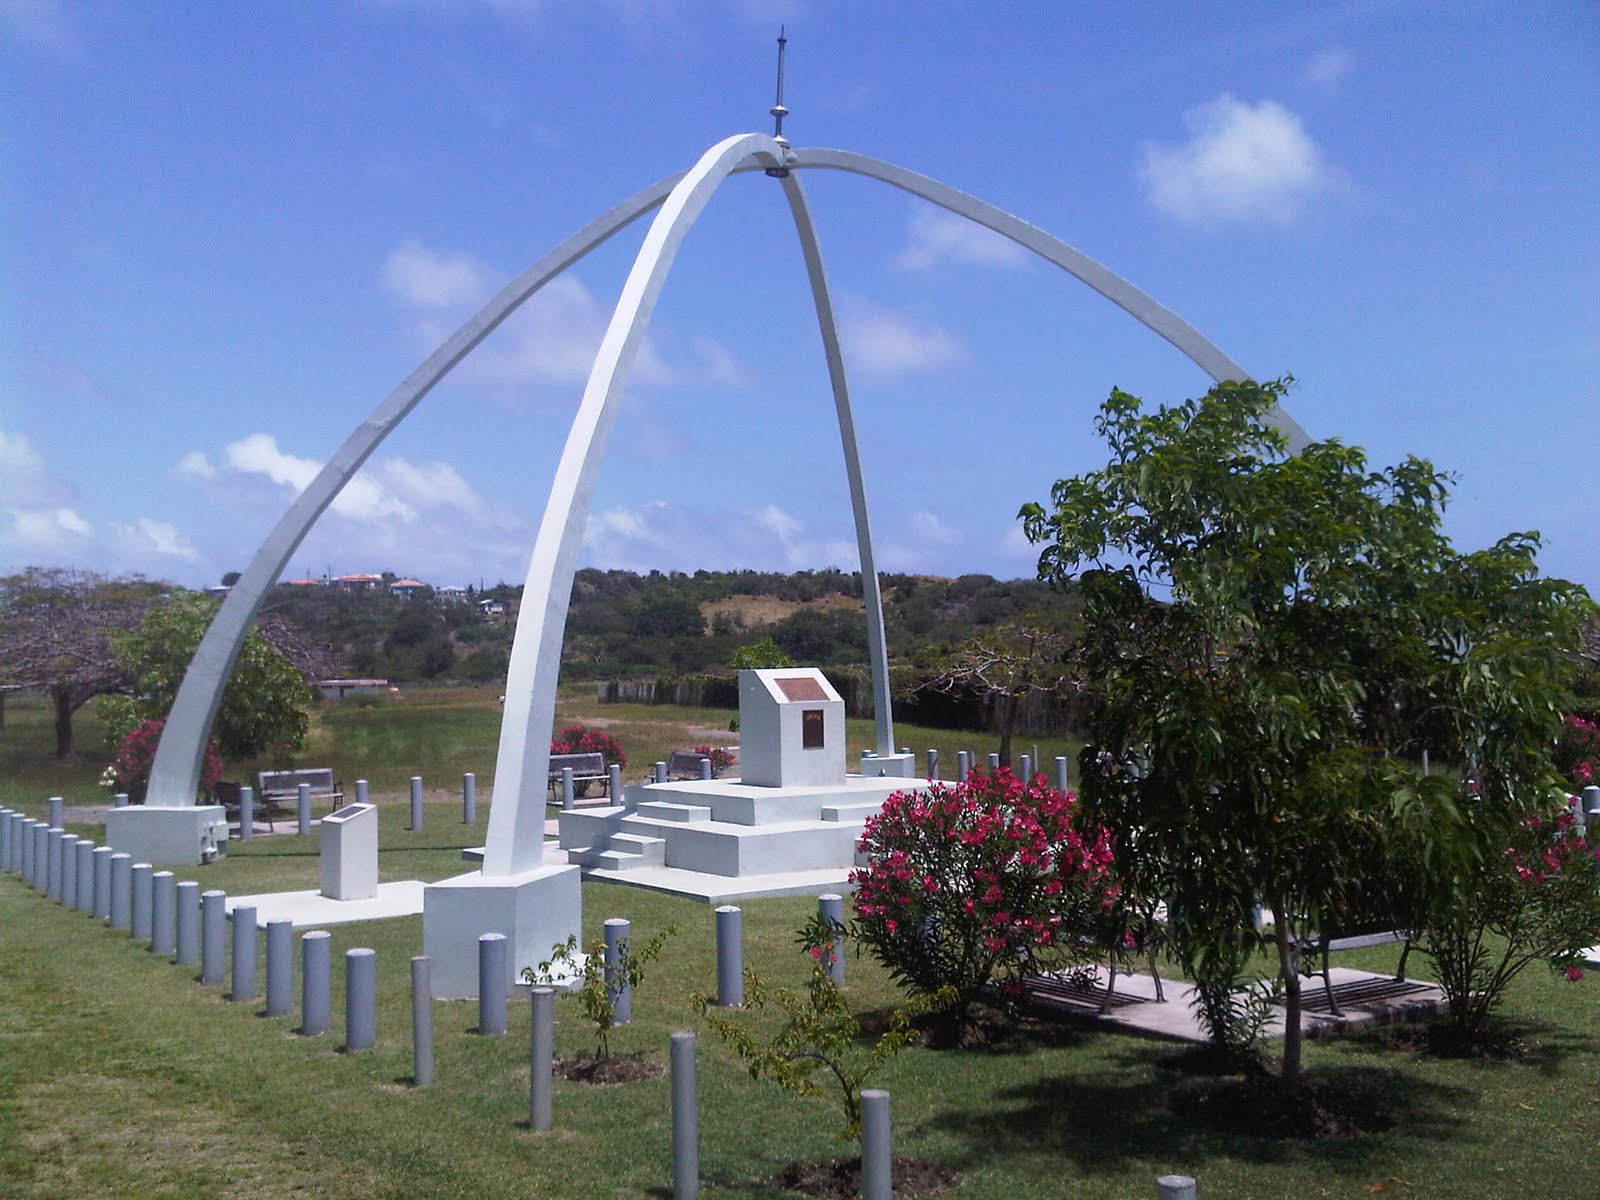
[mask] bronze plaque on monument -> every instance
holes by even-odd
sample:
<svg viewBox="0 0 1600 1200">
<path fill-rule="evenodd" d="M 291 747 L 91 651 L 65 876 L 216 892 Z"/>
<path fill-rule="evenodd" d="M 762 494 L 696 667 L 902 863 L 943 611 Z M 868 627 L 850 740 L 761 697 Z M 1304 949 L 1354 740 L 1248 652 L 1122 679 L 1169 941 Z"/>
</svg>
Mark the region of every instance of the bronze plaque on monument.
<svg viewBox="0 0 1600 1200">
<path fill-rule="evenodd" d="M 823 748 L 825 744 L 824 733 L 824 711 L 819 709 L 802 710 L 802 749 Z"/>
</svg>

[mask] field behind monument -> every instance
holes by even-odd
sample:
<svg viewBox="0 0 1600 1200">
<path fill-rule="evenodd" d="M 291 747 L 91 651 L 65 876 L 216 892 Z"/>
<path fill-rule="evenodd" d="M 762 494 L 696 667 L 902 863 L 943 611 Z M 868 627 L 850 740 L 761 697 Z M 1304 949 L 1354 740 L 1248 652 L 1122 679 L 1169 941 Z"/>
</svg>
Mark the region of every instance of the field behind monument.
<svg viewBox="0 0 1600 1200">
<path fill-rule="evenodd" d="M 258 1003 L 235 1003 L 122 935 L 50 903 L 9 875 L 0 876 L 0 1197 L 88 1196 L 104 1192 L 153 1197 L 659 1197 L 671 1194 L 669 1081 L 665 1077 L 607 1088 L 557 1081 L 554 1131 L 527 1130 L 526 1002 L 515 1006 L 510 1037 L 477 1037 L 475 1004 L 437 1004 L 438 1083 L 412 1088 L 407 958 L 420 951 L 421 918 L 332 927 L 336 959 L 354 945 L 378 950 L 380 1007 L 376 1049 L 343 1054 L 341 972 L 335 971 L 334 1033 L 315 1040 L 295 1035 L 296 1016 L 264 1019 Z M 896 1151 L 939 1160 L 963 1176 L 955 1197 L 1149 1197 L 1154 1175 L 1177 1170 L 1199 1177 L 1202 1196 L 1586 1197 L 1597 1193 L 1591 1150 L 1600 1104 L 1600 991 L 1533 969 L 1510 990 L 1516 1053 L 1496 1062 L 1423 1057 L 1374 1037 L 1312 1044 L 1308 1064 L 1314 1079 L 1375 1095 L 1394 1119 L 1390 1129 L 1351 1140 L 1269 1142 L 1213 1132 L 1171 1113 L 1167 1100 L 1184 1079 L 1182 1049 L 1116 1034 L 1034 1024 L 982 1051 L 907 1050 L 875 1081 L 893 1094 Z M 453 794 L 429 801 L 422 831 L 405 831 L 404 778 L 420 769 L 441 794 L 457 786 L 461 768 L 490 772 L 499 717 L 494 695 L 468 689 L 319 712 L 317 745 L 299 761 L 369 776 L 394 802 L 383 805 L 383 877 L 435 879 L 461 870 L 460 847 L 482 841 L 483 826 L 463 827 Z M 701 1163 L 706 1197 L 785 1196 L 772 1179 L 788 1162 L 850 1153 L 830 1101 L 791 1097 L 752 1079 L 710 1031 L 700 1028 Z M 592 883 L 584 887 L 586 937 L 611 915 L 630 918 L 640 938 L 671 922 L 680 928 L 634 998 L 634 1023 L 613 1035 L 614 1049 L 664 1062 L 669 1032 L 697 1028 L 689 994 L 715 989 L 713 915 L 709 907 L 627 888 Z M 0 799 L 40 816 L 52 791 L 79 805 L 100 800 L 97 754 L 57 767 L 43 714 L 13 701 L 0 742 Z M 316 885 L 316 839 L 287 835 L 234 844 L 227 862 L 178 872 L 234 894 Z M 636 769 L 727 724 L 729 712 L 596 705 L 577 694 L 565 702 L 573 716 L 613 719 Z M 792 936 L 815 902 L 794 897 L 744 903 L 747 963 L 766 977 L 798 988 L 807 965 Z M 857 1013 L 880 1016 L 897 999 L 893 984 L 871 960 L 849 957 L 846 994 Z M 558 1002 L 557 1053 L 593 1048 L 574 999 Z M 900 739 L 913 747 L 992 749 L 977 735 L 915 731 Z M 1343 955 L 1346 965 L 1393 969 L 1393 948 Z M 868 734 L 852 727 L 852 754 Z"/>
</svg>

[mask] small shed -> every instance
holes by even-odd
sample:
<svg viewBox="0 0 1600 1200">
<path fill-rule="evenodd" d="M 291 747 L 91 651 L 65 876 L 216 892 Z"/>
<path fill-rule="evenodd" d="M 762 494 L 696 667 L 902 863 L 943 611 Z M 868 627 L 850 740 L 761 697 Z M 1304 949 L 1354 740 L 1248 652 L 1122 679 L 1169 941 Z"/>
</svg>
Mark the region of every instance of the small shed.
<svg viewBox="0 0 1600 1200">
<path fill-rule="evenodd" d="M 740 777 L 743 784 L 774 787 L 839 787 L 845 783 L 845 716 L 843 700 L 819 669 L 811 668 L 740 670 Z"/>
</svg>

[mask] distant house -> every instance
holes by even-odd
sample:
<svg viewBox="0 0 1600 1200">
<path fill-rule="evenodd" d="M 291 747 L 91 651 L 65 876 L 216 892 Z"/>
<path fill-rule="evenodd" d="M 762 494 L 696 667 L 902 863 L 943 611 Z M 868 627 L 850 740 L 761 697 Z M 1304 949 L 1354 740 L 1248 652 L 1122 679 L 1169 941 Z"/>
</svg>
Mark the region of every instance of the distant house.
<svg viewBox="0 0 1600 1200">
<path fill-rule="evenodd" d="M 388 679 L 370 678 L 372 679 L 328 679 L 315 681 L 313 685 L 324 699 L 341 699 L 348 695 L 357 694 L 375 694 L 385 692 L 389 686 Z"/>
<path fill-rule="evenodd" d="M 506 605 L 498 599 L 488 598 L 479 601 L 477 606 L 480 612 L 485 615 L 504 615 L 507 611 Z"/>
<path fill-rule="evenodd" d="M 383 580 L 382 576 L 378 574 L 351 574 L 337 577 L 331 581 L 334 587 L 351 592 L 376 589 L 382 586 Z"/>
<path fill-rule="evenodd" d="M 304 578 L 285 581 L 287 586 L 302 587 L 312 587 L 321 586 L 321 582 L 317 580 Z"/>
<path fill-rule="evenodd" d="M 446 585 L 435 589 L 435 598 L 442 603 L 448 603 L 465 602 L 469 596 L 468 588 L 454 585 Z"/>
<path fill-rule="evenodd" d="M 420 590 L 429 586 L 418 579 L 410 578 L 398 579 L 389 585 L 389 590 L 391 594 L 402 599 L 409 600 Z"/>
</svg>

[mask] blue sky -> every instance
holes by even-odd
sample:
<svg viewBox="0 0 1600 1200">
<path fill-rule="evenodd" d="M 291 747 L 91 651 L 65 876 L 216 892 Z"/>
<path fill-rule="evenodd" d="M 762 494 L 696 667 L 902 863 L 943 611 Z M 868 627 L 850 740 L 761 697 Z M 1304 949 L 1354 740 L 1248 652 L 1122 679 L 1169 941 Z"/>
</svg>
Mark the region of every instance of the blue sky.
<svg viewBox="0 0 1600 1200">
<path fill-rule="evenodd" d="M 499 285 L 598 213 L 736 132 L 770 129 L 776 26 L 788 23 L 788 138 L 882 157 L 972 192 L 1056 234 L 1173 308 L 1257 376 L 1296 375 L 1288 407 L 1311 434 L 1364 445 L 1376 465 L 1417 453 L 1458 476 L 1448 527 L 1464 549 L 1531 527 L 1545 534 L 1544 571 L 1600 589 L 1595 530 L 1600 484 L 1600 10 L 1591 3 L 832 4 L 777 0 L 320 0 L 316 3 L 149 5 L 0 0 L 0 572 L 37 562 L 143 574 L 202 586 L 243 565 L 310 474 L 382 397 Z M 881 184 L 820 171 L 805 176 L 841 313 L 881 569 L 1031 576 L 1035 555 L 1017 533 L 1015 511 L 1059 478 L 1104 464 L 1092 417 L 1113 384 L 1160 403 L 1203 393 L 1209 380 L 1166 343 L 1062 273 Z M 804 269 L 777 185 L 754 174 L 728 181 L 688 239 L 663 295 L 602 472 L 585 554 L 590 564 L 640 569 L 855 567 L 848 498 Z M 522 580 L 553 470 L 597 342 L 644 230 L 641 223 L 583 262 L 489 340 L 386 443 L 294 557 L 289 575 L 391 570 L 441 584 Z"/>
</svg>

